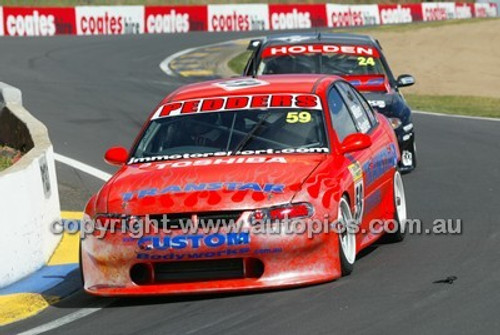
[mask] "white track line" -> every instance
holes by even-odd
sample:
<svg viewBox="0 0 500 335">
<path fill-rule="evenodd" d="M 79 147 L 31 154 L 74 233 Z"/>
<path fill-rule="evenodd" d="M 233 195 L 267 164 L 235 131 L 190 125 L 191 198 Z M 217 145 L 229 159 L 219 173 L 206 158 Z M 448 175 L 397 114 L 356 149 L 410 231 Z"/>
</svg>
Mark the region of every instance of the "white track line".
<svg viewBox="0 0 500 335">
<path fill-rule="evenodd" d="M 496 121 L 496 122 L 500 121 L 500 118 L 483 117 L 471 116 L 464 115 L 448 114 L 430 112 L 420 111 L 414 110 L 416 111 L 412 111 L 413 113 L 418 114 L 428 115 L 453 118 L 469 119 L 473 120 L 492 121 Z"/>
<path fill-rule="evenodd" d="M 55 329 L 70 323 L 74 321 L 85 317 L 96 312 L 109 305 L 116 300 L 115 299 L 111 299 L 103 303 L 102 303 L 97 307 L 91 307 L 83 308 L 75 312 L 55 320 L 34 328 L 18 334 L 19 335 L 36 335 L 44 333 Z"/>
<path fill-rule="evenodd" d="M 54 154 L 55 160 L 59 162 L 70 166 L 86 173 L 104 181 L 106 181 L 110 179 L 112 175 L 103 171 L 86 164 L 74 159 L 55 153 Z"/>
</svg>

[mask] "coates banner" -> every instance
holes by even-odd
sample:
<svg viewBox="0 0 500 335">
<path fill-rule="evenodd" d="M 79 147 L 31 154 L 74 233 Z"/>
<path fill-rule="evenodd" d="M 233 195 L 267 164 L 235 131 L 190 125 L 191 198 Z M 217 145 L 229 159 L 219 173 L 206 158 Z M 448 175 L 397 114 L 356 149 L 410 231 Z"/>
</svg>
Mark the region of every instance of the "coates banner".
<svg viewBox="0 0 500 335">
<path fill-rule="evenodd" d="M 145 9 L 145 33 L 185 33 L 191 31 L 207 31 L 207 6 L 147 6 Z"/>
<path fill-rule="evenodd" d="M 140 34 L 144 33 L 144 6 L 79 6 L 75 7 L 76 15 L 77 35 L 110 35 L 133 34 Z"/>
<path fill-rule="evenodd" d="M 377 5 L 347 5 L 327 4 L 326 7 L 327 21 L 328 27 L 346 27 L 357 26 L 376 25 L 380 24 L 379 10 Z"/>
<path fill-rule="evenodd" d="M 277 5 L 269 4 L 269 18 L 271 30 L 301 29 L 305 29 L 313 27 L 324 27 L 327 25 L 326 18 L 326 12 L 325 5 L 318 4 L 300 5 Z"/>
<path fill-rule="evenodd" d="M 393 24 L 410 23 L 418 21 L 422 21 L 422 9 L 421 4 L 411 4 L 395 5 L 378 5 L 380 17 L 380 24 Z"/>
<path fill-rule="evenodd" d="M 492 17 L 496 17 L 497 15 L 497 5 L 494 3 L 476 3 L 474 4 L 475 8 L 475 17 L 480 18 Z"/>
<path fill-rule="evenodd" d="M 455 6 L 455 18 L 458 19 L 466 19 L 473 18 L 474 16 L 474 4 L 472 3 L 456 3 Z"/>
<path fill-rule="evenodd" d="M 43 8 L 31 7 L 3 7 L 3 30 L 5 35 L 12 36 L 52 36 L 58 34 L 75 34 L 75 12 L 74 8 L 53 8 L 47 7 Z"/>
<path fill-rule="evenodd" d="M 3 9 L 1 5 L 0 7 L 0 36 L 3 36 L 4 35 L 3 28 L 3 24 L 4 20 L 3 19 Z"/>
<path fill-rule="evenodd" d="M 423 21 L 434 21 L 451 19 L 455 19 L 455 3 L 441 3 L 422 3 Z"/>
<path fill-rule="evenodd" d="M 232 5 L 208 5 L 208 31 L 241 31 L 264 30 L 269 30 L 269 23 L 268 4 L 234 4 Z"/>
</svg>

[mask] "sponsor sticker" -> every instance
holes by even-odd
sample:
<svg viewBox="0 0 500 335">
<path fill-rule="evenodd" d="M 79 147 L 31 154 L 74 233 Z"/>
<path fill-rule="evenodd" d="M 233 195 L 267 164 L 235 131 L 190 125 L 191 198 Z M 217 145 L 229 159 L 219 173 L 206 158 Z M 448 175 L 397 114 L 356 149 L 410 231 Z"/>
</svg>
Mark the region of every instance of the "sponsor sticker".
<svg viewBox="0 0 500 335">
<path fill-rule="evenodd" d="M 222 82 L 214 83 L 213 85 L 221 88 L 227 91 L 231 91 L 248 88 L 269 85 L 269 82 L 263 80 L 252 78 L 241 78 L 243 79 L 227 80 Z"/>
<path fill-rule="evenodd" d="M 269 30 L 269 23 L 268 4 L 232 4 L 230 5 L 208 5 L 208 31 L 244 31 L 265 30 Z"/>
<path fill-rule="evenodd" d="M 77 35 L 111 35 L 134 34 L 140 34 L 144 33 L 144 6 L 75 6 L 76 17 Z"/>
<path fill-rule="evenodd" d="M 242 246 L 250 244 L 250 233 L 246 232 L 241 232 L 239 233 L 227 233 L 229 234 L 216 233 L 208 235 L 188 235 L 166 236 L 162 237 L 156 236 L 148 236 L 140 238 L 137 243 L 139 248 L 143 250 L 156 250 L 179 249 L 184 249 L 189 248 L 196 249 L 201 247 L 216 248 L 223 246 Z"/>
<path fill-rule="evenodd" d="M 265 49 L 262 53 L 262 58 L 277 56 L 309 53 L 330 54 L 328 53 L 339 54 L 346 54 L 364 56 L 379 57 L 378 51 L 374 48 L 367 46 L 339 45 L 335 44 L 297 44 L 293 45 L 289 45 L 273 46 Z"/>
<path fill-rule="evenodd" d="M 170 102 L 159 107 L 152 118 L 153 120 L 159 118 L 176 116 L 184 114 L 203 112 L 236 111 L 235 110 L 255 109 L 268 108 L 266 109 L 281 108 L 298 108 L 322 110 L 321 100 L 317 95 L 309 94 L 269 94 L 267 95 L 258 95 L 232 96 L 198 99 Z"/>
</svg>

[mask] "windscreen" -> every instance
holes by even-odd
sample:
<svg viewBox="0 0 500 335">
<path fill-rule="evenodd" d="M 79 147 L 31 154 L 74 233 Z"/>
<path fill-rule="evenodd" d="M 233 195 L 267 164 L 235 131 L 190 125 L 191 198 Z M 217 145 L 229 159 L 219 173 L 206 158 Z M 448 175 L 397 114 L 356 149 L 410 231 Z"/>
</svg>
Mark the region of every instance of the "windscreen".
<svg viewBox="0 0 500 335">
<path fill-rule="evenodd" d="M 227 156 L 235 154 L 262 154 L 315 153 L 328 152 L 328 143 L 326 137 L 322 110 L 290 108 L 275 108 L 271 109 L 250 109 L 234 111 L 208 112 L 200 112 L 153 119 L 148 126 L 138 143 L 130 163 L 169 159 L 193 158 Z"/>
<path fill-rule="evenodd" d="M 307 73 L 315 73 L 339 75 L 359 75 L 382 74 L 386 73 L 379 57 L 378 51 L 374 48 L 367 46 L 355 46 L 324 44 L 309 44 L 305 45 L 274 46 L 266 48 L 262 53 L 260 62 L 257 71 L 257 75 L 268 74 Z"/>
</svg>

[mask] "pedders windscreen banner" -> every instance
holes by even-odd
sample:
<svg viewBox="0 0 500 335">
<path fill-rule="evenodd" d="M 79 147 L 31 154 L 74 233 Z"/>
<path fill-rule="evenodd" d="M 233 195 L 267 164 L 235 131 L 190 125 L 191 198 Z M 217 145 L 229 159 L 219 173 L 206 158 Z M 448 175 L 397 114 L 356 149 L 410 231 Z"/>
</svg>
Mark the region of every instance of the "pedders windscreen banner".
<svg viewBox="0 0 500 335">
<path fill-rule="evenodd" d="M 4 35 L 9 36 L 50 36 L 64 34 L 76 34 L 75 23 L 75 12 L 74 8 L 47 7 L 43 8 L 31 7 L 3 7 L 3 27 Z"/>
<path fill-rule="evenodd" d="M 145 33 L 185 33 L 191 31 L 207 31 L 207 6 L 147 6 L 145 9 Z"/>
<path fill-rule="evenodd" d="M 326 10 L 325 5 L 318 4 L 300 5 L 277 5 L 269 4 L 269 12 L 270 30 L 305 29 L 315 27 L 327 27 L 326 16 Z"/>
<path fill-rule="evenodd" d="M 208 5 L 208 31 L 212 32 L 227 31 L 244 31 L 269 30 L 269 13 L 267 4 L 234 4 L 232 5 Z"/>
<path fill-rule="evenodd" d="M 111 35 L 134 34 L 140 34 L 144 33 L 144 6 L 75 6 L 77 33 L 80 35 Z"/>
</svg>

